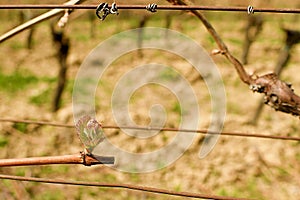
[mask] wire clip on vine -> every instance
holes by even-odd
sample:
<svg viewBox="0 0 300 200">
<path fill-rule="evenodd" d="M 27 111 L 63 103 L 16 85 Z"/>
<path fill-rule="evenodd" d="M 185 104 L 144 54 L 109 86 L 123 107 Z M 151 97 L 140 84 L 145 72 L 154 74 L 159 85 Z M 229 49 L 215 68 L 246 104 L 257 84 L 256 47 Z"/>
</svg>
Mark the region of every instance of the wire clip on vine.
<svg viewBox="0 0 300 200">
<path fill-rule="evenodd" d="M 118 9 L 115 2 L 114 3 L 113 2 L 110 10 L 110 14 L 114 14 L 118 15 L 119 14 Z"/>
<path fill-rule="evenodd" d="M 157 12 L 156 8 L 157 10 L 157 4 L 153 3 L 152 4 L 148 4 L 146 7 L 146 10 L 152 12 Z"/>
<path fill-rule="evenodd" d="M 250 16 L 250 14 L 254 14 L 254 7 L 250 5 L 247 7 L 247 12 Z"/>
<path fill-rule="evenodd" d="M 114 14 L 118 15 L 119 14 L 117 6 L 115 2 L 113 4 L 112 2 L 111 8 L 108 7 L 108 3 L 100 3 L 98 7 L 96 9 L 96 14 L 99 19 L 103 21 L 104 21 L 106 17 L 110 14 Z"/>
</svg>

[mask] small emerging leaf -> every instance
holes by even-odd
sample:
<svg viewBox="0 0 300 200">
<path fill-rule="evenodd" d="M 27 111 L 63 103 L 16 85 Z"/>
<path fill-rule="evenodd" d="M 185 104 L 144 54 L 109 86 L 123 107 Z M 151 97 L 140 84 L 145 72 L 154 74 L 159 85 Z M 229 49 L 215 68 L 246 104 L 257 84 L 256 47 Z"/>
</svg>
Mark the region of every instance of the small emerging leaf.
<svg viewBox="0 0 300 200">
<path fill-rule="evenodd" d="M 96 119 L 92 118 L 89 116 L 84 116 L 80 118 L 76 124 L 76 127 L 77 133 L 81 141 L 89 154 L 92 154 L 92 152 L 97 145 L 104 140 L 104 133 L 102 127 L 102 126 Z"/>
</svg>

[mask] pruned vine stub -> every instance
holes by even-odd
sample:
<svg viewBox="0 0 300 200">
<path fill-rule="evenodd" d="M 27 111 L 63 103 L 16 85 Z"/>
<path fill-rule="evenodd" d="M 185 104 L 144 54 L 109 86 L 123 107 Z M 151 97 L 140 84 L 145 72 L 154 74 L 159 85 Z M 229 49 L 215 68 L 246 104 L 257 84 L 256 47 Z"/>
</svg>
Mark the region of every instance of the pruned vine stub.
<svg viewBox="0 0 300 200">
<path fill-rule="evenodd" d="M 295 94 L 291 84 L 285 82 L 278 79 L 277 75 L 274 73 L 271 73 L 260 76 L 253 80 L 253 84 L 252 82 L 249 87 L 253 92 L 264 93 L 265 95 L 264 100 L 265 104 L 267 104 L 273 108 L 277 111 L 279 111 L 291 114 L 296 116 L 300 116 L 300 97 Z"/>
</svg>

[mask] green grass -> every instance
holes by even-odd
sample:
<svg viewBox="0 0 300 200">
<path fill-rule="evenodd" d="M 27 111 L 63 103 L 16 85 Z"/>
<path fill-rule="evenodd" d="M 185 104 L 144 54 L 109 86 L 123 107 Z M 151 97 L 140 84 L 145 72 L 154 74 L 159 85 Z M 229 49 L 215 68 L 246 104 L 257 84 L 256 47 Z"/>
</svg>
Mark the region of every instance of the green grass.
<svg viewBox="0 0 300 200">
<path fill-rule="evenodd" d="M 35 105 L 39 106 L 48 105 L 50 104 L 54 97 L 55 89 L 56 91 L 57 78 L 52 78 L 44 77 L 38 80 L 45 82 L 49 84 L 49 86 L 38 94 L 30 97 L 29 102 Z M 74 80 L 67 80 L 64 91 L 62 92 L 65 93 L 72 94 L 74 82 Z M 62 98 L 60 103 L 62 107 L 65 104 L 66 100 Z"/>
<path fill-rule="evenodd" d="M 16 123 L 13 125 L 13 129 L 14 128 L 23 133 L 26 133 L 27 132 L 27 128 L 28 124 L 24 123 Z"/>
<path fill-rule="evenodd" d="M 1 135 L 0 136 L 0 148 L 5 147 L 8 143 L 8 138 Z"/>
<path fill-rule="evenodd" d="M 134 182 L 136 182 L 136 183 L 141 181 L 141 178 L 139 174 L 134 172 L 139 172 L 138 171 L 138 170 L 134 168 L 132 168 L 131 172 L 132 172 L 134 173 L 129 174 L 130 176 L 130 180 Z"/>
<path fill-rule="evenodd" d="M 166 133 L 163 132 L 161 135 L 162 135 L 162 139 L 164 143 L 168 141 L 169 137 Z"/>
<path fill-rule="evenodd" d="M 207 38 L 204 40 L 209 42 L 207 43 L 211 46 L 209 47 L 215 46 L 216 42 L 215 41 L 211 35 L 207 35 L 205 37 Z"/>
<path fill-rule="evenodd" d="M 84 42 L 88 42 L 90 39 L 90 35 L 87 33 L 83 33 L 81 34 L 76 34 L 74 37 L 76 41 Z"/>
<path fill-rule="evenodd" d="M 230 190 L 229 189 L 221 188 L 217 193 L 218 195 L 223 196 L 238 197 L 242 198 L 261 199 L 261 200 L 265 199 L 261 192 L 260 192 L 258 187 L 257 185 L 257 181 L 253 179 L 249 180 L 248 180 L 247 184 L 244 185 L 240 187 L 236 187 Z"/>
<path fill-rule="evenodd" d="M 179 76 L 179 73 L 170 67 L 171 68 L 167 68 L 162 71 L 159 76 L 162 80 L 173 81 L 177 80 Z"/>
<path fill-rule="evenodd" d="M 25 44 L 27 44 L 25 42 L 13 41 L 10 46 L 12 46 L 10 47 L 14 50 L 19 50 L 25 48 Z"/>
<path fill-rule="evenodd" d="M 234 102 L 229 102 L 228 100 L 227 105 L 227 111 L 234 114 L 238 114 L 238 115 L 242 114 L 242 109 L 241 111 L 240 105 Z"/>
<path fill-rule="evenodd" d="M 38 106 L 41 106 L 46 104 L 47 105 L 49 104 L 52 99 L 53 93 L 51 88 L 47 88 L 47 89 L 43 91 L 39 94 L 31 97 L 29 101 L 29 102 Z"/>
<path fill-rule="evenodd" d="M 218 195 L 223 196 L 229 196 L 229 195 L 226 189 L 222 188 L 217 192 Z"/>
<path fill-rule="evenodd" d="M 182 187 L 181 184 L 177 184 L 174 188 L 174 191 L 178 192 L 182 191 Z"/>
<path fill-rule="evenodd" d="M 278 177 L 283 180 L 287 180 L 291 177 L 290 176 L 289 172 L 285 169 L 281 167 L 278 167 L 277 170 L 279 176 Z"/>
<path fill-rule="evenodd" d="M 106 175 L 101 178 L 104 178 L 98 181 L 112 182 L 116 182 L 117 181 L 117 177 L 113 174 L 107 174 L 109 173 L 105 174 Z"/>
<path fill-rule="evenodd" d="M 234 44 L 240 46 L 242 48 L 243 43 L 244 41 L 238 38 L 228 38 L 227 40 L 232 44 Z"/>
<path fill-rule="evenodd" d="M 57 78 L 45 77 L 38 77 L 34 75 L 30 72 L 26 70 L 19 70 L 14 72 L 14 73 L 7 74 L 3 73 L 0 69 L 0 91 L 4 92 L 9 97 L 13 97 L 16 93 L 21 92 L 23 92 L 37 86 L 40 83 L 45 82 L 50 85 L 49 86 L 48 88 L 40 93 L 29 98 L 29 102 L 38 106 L 40 106 L 44 104 L 48 104 L 52 99 L 52 94 L 53 92 L 52 85 L 57 82 Z M 26 132 L 26 125 L 17 123 L 15 125 L 14 123 L 14 128 L 24 133 Z"/>
<path fill-rule="evenodd" d="M 45 166 L 41 167 L 41 174 L 45 175 L 56 174 L 56 175 L 59 174 L 64 174 L 68 172 L 69 171 L 69 167 L 67 166 Z"/>
<path fill-rule="evenodd" d="M 172 111 L 179 115 L 181 115 L 181 108 L 180 103 L 176 101 L 176 104 L 175 102 L 172 108 Z"/>
<path fill-rule="evenodd" d="M 26 174 L 27 169 L 23 168 L 17 168 L 15 174 L 18 176 L 25 176 Z"/>
<path fill-rule="evenodd" d="M 64 195 L 62 190 L 58 189 L 57 189 L 53 191 L 47 190 L 45 190 L 41 193 L 33 197 L 34 200 L 59 200 L 64 199 Z"/>
<path fill-rule="evenodd" d="M 299 152 L 295 154 L 297 155 L 295 156 L 296 158 L 296 160 L 300 161 L 300 153 Z"/>
<path fill-rule="evenodd" d="M 298 124 L 294 122 L 294 124 L 293 122 L 290 126 L 291 130 L 289 134 L 289 135 L 293 136 L 291 135 L 297 135 L 299 133 L 299 129 Z"/>
<path fill-rule="evenodd" d="M 0 73 L 0 91 L 3 91 L 13 95 L 14 94 L 19 91 L 23 90 L 34 84 L 38 83 L 39 79 L 35 76 L 31 74 L 30 73 L 30 72 L 24 70 L 20 71 L 22 70 L 18 71 L 17 71 L 11 74 L 4 74 L 1 70 Z"/>
</svg>

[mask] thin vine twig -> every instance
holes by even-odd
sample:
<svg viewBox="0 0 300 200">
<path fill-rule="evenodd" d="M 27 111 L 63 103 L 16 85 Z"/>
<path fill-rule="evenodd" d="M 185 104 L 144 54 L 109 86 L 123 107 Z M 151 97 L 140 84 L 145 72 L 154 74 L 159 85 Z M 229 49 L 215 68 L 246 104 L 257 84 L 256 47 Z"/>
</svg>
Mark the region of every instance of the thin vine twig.
<svg viewBox="0 0 300 200">
<path fill-rule="evenodd" d="M 65 11 L 65 9 L 61 8 L 56 8 L 34 18 L 16 27 L 11 30 L 0 36 L 0 43 L 5 41 L 6 40 L 23 31 L 41 22 L 57 15 Z M 65 3 L 64 2 L 64 6 L 70 6 L 79 3 L 81 3 L 86 0 L 71 0 Z"/>
<path fill-rule="evenodd" d="M 151 187 L 134 185 L 133 184 L 115 183 L 103 183 L 95 182 L 73 181 L 60 180 L 41 178 L 29 177 L 25 177 L 8 175 L 0 174 L 0 179 L 6 179 L 24 181 L 28 181 L 45 183 L 58 184 L 70 185 L 89 186 L 101 187 L 114 188 L 120 188 L 134 190 L 148 192 L 153 193 L 170 195 L 183 197 L 198 198 L 206 199 L 225 200 L 246 200 L 248 199 L 241 198 L 229 197 L 219 196 L 215 195 L 201 194 L 189 192 L 180 192 L 172 191 L 164 189 Z"/>
<path fill-rule="evenodd" d="M 254 92 L 262 93 L 265 95 L 264 100 L 265 104 L 269 105 L 277 111 L 283 112 L 297 116 L 300 116 L 300 97 L 295 94 L 291 84 L 286 83 L 278 79 L 277 75 L 275 73 L 271 73 L 259 76 L 249 75 L 244 68 L 240 61 L 233 56 L 228 49 L 228 48 L 213 27 L 205 17 L 204 15 L 199 12 L 195 10 L 190 10 L 204 25 L 216 42 L 219 48 L 221 53 L 233 64 L 241 80 L 248 85 L 250 89 Z M 192 3 L 188 0 L 166 0 L 175 5 L 192 5 Z"/>
<path fill-rule="evenodd" d="M 22 166 L 35 165 L 41 165 L 60 164 L 82 164 L 86 166 L 96 165 L 103 164 L 114 164 L 114 157 L 107 157 L 94 155 L 90 155 L 82 153 L 78 153 L 80 154 L 67 155 L 59 156 L 37 157 L 25 158 L 2 159 L 0 159 L 0 167 Z"/>
</svg>

